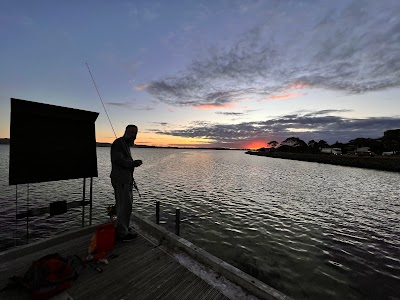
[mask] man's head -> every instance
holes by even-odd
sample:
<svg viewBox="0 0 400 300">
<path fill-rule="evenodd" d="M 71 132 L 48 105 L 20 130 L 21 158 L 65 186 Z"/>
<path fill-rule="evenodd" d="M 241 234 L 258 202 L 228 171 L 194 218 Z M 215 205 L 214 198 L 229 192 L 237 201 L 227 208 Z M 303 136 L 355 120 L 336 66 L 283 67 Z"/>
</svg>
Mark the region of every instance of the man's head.
<svg viewBox="0 0 400 300">
<path fill-rule="evenodd" d="M 125 140 L 127 140 L 132 146 L 136 138 L 138 130 L 138 127 L 135 125 L 128 125 L 126 128 L 124 135 Z"/>
</svg>

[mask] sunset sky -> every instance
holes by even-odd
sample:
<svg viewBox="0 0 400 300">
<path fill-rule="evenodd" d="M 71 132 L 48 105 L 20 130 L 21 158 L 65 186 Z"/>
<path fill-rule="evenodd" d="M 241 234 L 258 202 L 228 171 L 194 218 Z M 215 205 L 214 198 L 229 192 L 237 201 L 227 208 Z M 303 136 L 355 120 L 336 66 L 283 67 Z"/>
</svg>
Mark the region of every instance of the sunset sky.
<svg viewBox="0 0 400 300">
<path fill-rule="evenodd" d="M 115 138 L 87 68 L 88 63 L 117 135 L 121 137 L 127 124 L 136 124 L 139 128 L 137 144 L 172 146 L 187 146 L 249 148 L 265 147 L 272 139 L 280 142 L 289 137 L 296 136 L 306 141 L 323 139 L 330 143 L 338 141 L 345 143 L 356 137 L 380 138 L 386 130 L 400 128 L 400 0 L 340 0 L 330 1 L 306 0 L 140 1 L 34 1 L 0 0 L 0 139 L 9 137 L 10 115 L 10 97 L 98 112 L 100 116 L 96 122 L 97 142 L 112 142 Z M 38 137 L 43 138 L 40 132 L 34 132 Z"/>
</svg>

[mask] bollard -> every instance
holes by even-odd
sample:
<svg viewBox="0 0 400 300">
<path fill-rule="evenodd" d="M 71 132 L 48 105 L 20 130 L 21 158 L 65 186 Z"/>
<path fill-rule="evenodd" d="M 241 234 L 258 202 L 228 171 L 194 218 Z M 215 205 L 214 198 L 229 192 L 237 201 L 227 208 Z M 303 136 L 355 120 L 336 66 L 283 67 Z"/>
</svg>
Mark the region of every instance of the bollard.
<svg viewBox="0 0 400 300">
<path fill-rule="evenodd" d="M 160 202 L 158 201 L 156 201 L 156 224 L 159 225 L 160 211 Z"/>
<path fill-rule="evenodd" d="M 90 180 L 90 204 L 89 221 L 89 225 L 92 225 L 92 204 L 93 200 L 92 202 L 93 196 L 93 177 L 91 177 Z"/>
<path fill-rule="evenodd" d="M 82 198 L 83 196 L 82 203 L 82 227 L 84 227 L 85 217 L 85 203 L 86 187 L 86 178 L 83 178 L 83 194 Z"/>
<path fill-rule="evenodd" d="M 176 219 L 175 234 L 179 236 L 180 226 L 180 210 L 178 207 L 176 210 Z"/>
</svg>

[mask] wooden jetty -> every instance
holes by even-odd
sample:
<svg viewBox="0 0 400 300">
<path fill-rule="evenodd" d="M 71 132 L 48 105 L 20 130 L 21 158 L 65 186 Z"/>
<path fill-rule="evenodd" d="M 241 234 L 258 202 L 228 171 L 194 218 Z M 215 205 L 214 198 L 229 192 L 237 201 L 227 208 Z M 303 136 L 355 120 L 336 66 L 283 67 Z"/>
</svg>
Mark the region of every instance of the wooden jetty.
<svg viewBox="0 0 400 300">
<path fill-rule="evenodd" d="M 128 242 L 118 242 L 112 253 L 118 256 L 110 260 L 108 265 L 99 264 L 103 272 L 100 272 L 88 264 L 72 286 L 63 294 L 59 296 L 63 299 L 189 299 L 274 299 L 292 299 L 197 247 L 188 241 L 181 238 L 153 223 L 134 214 L 133 219 L 139 235 L 135 240 Z M 46 240 L 26 245 L 0 253 L 0 290 L 9 282 L 8 278 L 15 275 L 22 276 L 32 262 L 47 254 L 58 253 L 63 256 L 76 255 L 83 257 L 87 255 L 89 242 L 95 231 L 95 225 L 63 234 Z M 207 282 L 177 261 L 175 254 L 179 252 L 189 256 L 201 263 L 207 268 L 212 268 L 219 275 Z M 29 299 L 29 294 L 21 289 L 8 289 L 0 292 L 0 299 Z M 225 290 L 220 291 L 214 281 L 220 280 L 231 281 L 234 286 L 239 286 L 240 294 L 230 293 Z"/>
</svg>

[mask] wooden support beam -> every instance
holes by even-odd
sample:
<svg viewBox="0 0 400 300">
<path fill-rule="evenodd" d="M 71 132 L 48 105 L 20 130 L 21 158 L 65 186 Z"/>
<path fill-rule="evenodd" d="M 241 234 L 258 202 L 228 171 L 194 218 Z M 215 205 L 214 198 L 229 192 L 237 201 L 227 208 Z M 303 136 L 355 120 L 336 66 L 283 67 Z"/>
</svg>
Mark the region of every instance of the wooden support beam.
<svg viewBox="0 0 400 300">
<path fill-rule="evenodd" d="M 17 213 L 16 216 L 17 219 L 22 219 L 28 217 L 38 216 L 50 213 L 50 205 L 46 207 L 41 207 L 29 209 L 30 210 L 21 213 Z M 67 209 L 75 208 L 88 205 L 90 204 L 90 201 L 83 201 L 85 202 L 79 201 L 75 201 L 67 203 Z"/>
</svg>

